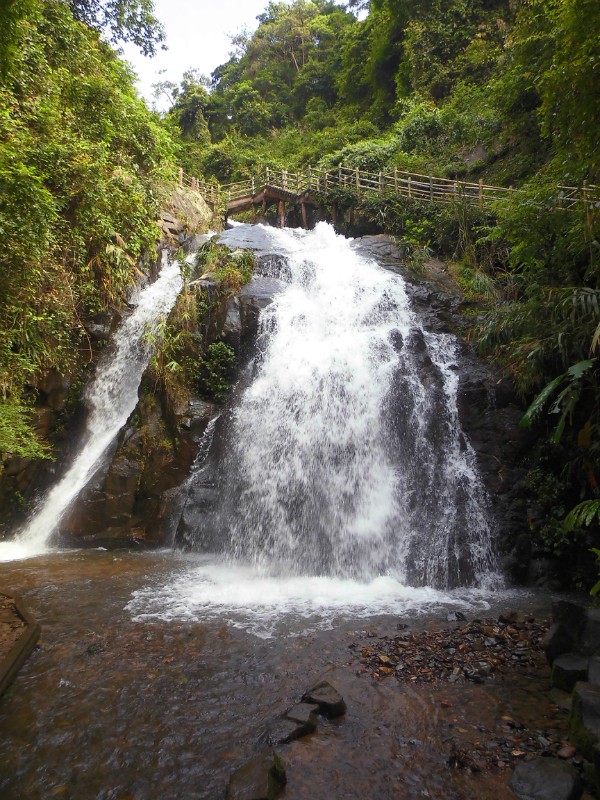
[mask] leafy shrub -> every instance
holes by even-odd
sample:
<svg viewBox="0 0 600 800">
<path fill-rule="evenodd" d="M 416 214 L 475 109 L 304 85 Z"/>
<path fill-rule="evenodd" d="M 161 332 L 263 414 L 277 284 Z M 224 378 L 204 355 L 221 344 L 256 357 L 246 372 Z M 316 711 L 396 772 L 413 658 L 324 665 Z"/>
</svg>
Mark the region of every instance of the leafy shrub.
<svg viewBox="0 0 600 800">
<path fill-rule="evenodd" d="M 223 342 L 215 342 L 209 346 L 201 361 L 200 368 L 200 378 L 201 386 L 208 396 L 219 402 L 224 400 L 232 386 L 231 380 L 235 364 L 235 353 L 232 347 Z"/>
</svg>

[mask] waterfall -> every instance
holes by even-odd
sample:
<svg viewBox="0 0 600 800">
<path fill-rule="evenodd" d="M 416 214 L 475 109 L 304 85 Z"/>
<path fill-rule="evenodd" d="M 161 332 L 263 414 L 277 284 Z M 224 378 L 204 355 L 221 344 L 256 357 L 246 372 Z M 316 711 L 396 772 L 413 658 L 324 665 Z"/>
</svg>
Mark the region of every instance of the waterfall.
<svg viewBox="0 0 600 800">
<path fill-rule="evenodd" d="M 0 561 L 18 559 L 40 554 L 48 550 L 50 541 L 64 514 L 101 465 L 105 453 L 136 406 L 138 398 L 138 390 L 142 375 L 149 362 L 157 323 L 162 316 L 168 314 L 174 304 L 181 287 L 180 269 L 177 263 L 170 263 L 165 252 L 159 278 L 132 298 L 133 312 L 123 322 L 114 336 L 114 340 L 99 362 L 95 378 L 87 389 L 85 398 L 89 411 L 86 427 L 71 465 L 63 476 L 39 503 L 29 521 L 13 541 L 0 543 Z"/>
<path fill-rule="evenodd" d="M 404 583 L 442 587 L 483 583 L 493 566 L 491 529 L 473 452 L 459 426 L 455 344 L 453 336 L 424 333 L 411 310 L 403 279 L 356 253 L 347 240 L 322 223 L 314 233 L 275 232 L 271 235 L 286 254 L 291 283 L 262 314 L 255 378 L 236 406 L 226 462 L 220 528 L 229 531 L 231 555 L 274 573 L 302 575 L 326 575 L 365 581 L 391 573 Z"/>
<path fill-rule="evenodd" d="M 135 619 L 194 619 L 218 616 L 262 636 L 334 623 L 339 616 L 414 612 L 442 604 L 481 609 L 496 578 L 488 500 L 478 474 L 475 454 L 459 423 L 457 343 L 453 336 L 425 331 L 411 307 L 403 278 L 368 258 L 322 222 L 312 232 L 237 225 L 221 238 L 233 248 L 242 242 L 272 256 L 261 258 L 261 273 L 283 281 L 261 315 L 255 355 L 245 371 L 214 436 L 219 457 L 203 461 L 190 495 L 184 534 L 190 564 L 165 584 L 136 591 L 128 607 Z"/>
</svg>

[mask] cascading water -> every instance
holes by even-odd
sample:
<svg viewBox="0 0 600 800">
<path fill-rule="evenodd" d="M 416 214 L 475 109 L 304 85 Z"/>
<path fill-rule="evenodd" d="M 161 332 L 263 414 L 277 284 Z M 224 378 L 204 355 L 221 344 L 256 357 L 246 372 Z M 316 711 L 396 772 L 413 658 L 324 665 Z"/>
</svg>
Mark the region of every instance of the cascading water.
<svg viewBox="0 0 600 800">
<path fill-rule="evenodd" d="M 483 587 L 492 584 L 494 569 L 491 528 L 473 451 L 460 427 L 457 406 L 456 344 L 452 336 L 424 332 L 411 310 L 403 279 L 362 256 L 328 226 L 320 223 L 313 232 L 259 228 L 261 250 L 267 237 L 275 254 L 284 255 L 286 286 L 262 313 L 252 380 L 233 407 L 222 445 L 224 453 L 210 483 L 203 472 L 203 486 L 219 493 L 217 511 L 199 514 L 187 539 L 193 550 L 219 549 L 221 555 L 199 555 L 200 565 L 163 587 L 137 593 L 129 607 L 139 618 L 225 613 L 244 626 L 268 631 L 273 610 L 330 616 L 342 610 L 366 614 L 450 598 L 448 591 L 458 586 Z M 241 234 L 236 228 L 227 243 L 234 247 Z M 251 236 L 246 225 L 241 238 Z"/>
<path fill-rule="evenodd" d="M 288 266 L 293 282 L 263 314 L 259 344 L 262 353 L 256 377 L 236 408 L 227 478 L 237 494 L 224 496 L 221 527 L 231 531 L 231 551 L 236 559 L 246 558 L 258 566 L 294 574 L 325 575 L 366 580 L 391 572 L 404 582 L 441 587 L 483 581 L 491 566 L 491 536 L 473 456 L 460 429 L 457 410 L 454 342 L 452 336 L 424 335 L 410 310 L 403 281 L 352 251 L 349 243 L 324 225 L 314 235 L 275 234 L 289 246 Z"/>
<path fill-rule="evenodd" d="M 180 268 L 177 263 L 170 264 L 165 252 L 160 277 L 131 300 L 136 309 L 124 321 L 116 333 L 113 344 L 99 364 L 96 376 L 86 392 L 86 402 L 90 409 L 85 431 L 71 466 L 59 481 L 40 502 L 29 522 L 13 541 L 0 543 L 0 561 L 14 560 L 40 554 L 48 550 L 49 542 L 61 519 L 79 493 L 87 484 L 101 464 L 105 453 L 137 404 L 139 383 L 152 353 L 151 336 L 160 317 L 170 311 L 181 288 Z"/>
</svg>

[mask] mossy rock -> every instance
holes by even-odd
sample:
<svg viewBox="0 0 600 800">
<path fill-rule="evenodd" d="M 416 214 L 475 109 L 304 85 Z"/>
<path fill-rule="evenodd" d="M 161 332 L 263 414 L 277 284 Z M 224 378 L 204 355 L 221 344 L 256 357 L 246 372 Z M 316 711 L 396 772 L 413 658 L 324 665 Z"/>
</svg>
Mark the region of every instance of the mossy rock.
<svg viewBox="0 0 600 800">
<path fill-rule="evenodd" d="M 285 763 L 275 750 L 252 759 L 244 764 L 231 775 L 226 794 L 226 800 L 276 800 L 280 795 L 286 783 Z"/>
<path fill-rule="evenodd" d="M 570 740 L 590 762 L 594 759 L 594 747 L 600 739 L 600 687 L 584 682 L 579 682 L 574 686 L 572 708 L 569 722 Z"/>
</svg>

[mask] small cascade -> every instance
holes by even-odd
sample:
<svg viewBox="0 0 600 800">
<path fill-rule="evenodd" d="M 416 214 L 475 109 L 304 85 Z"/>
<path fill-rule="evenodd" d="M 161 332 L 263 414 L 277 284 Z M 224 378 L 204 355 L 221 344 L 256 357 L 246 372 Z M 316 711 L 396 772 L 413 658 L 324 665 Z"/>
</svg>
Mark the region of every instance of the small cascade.
<svg viewBox="0 0 600 800">
<path fill-rule="evenodd" d="M 181 287 L 180 269 L 178 263 L 170 263 L 165 252 L 159 279 L 142 290 L 131 300 L 134 310 L 123 322 L 115 334 L 114 340 L 101 359 L 94 379 L 86 391 L 86 403 L 89 408 L 89 416 L 77 453 L 65 474 L 39 503 L 30 520 L 13 541 L 0 543 L 0 562 L 37 555 L 48 550 L 50 541 L 66 511 L 103 462 L 105 453 L 136 406 L 140 381 L 152 353 L 152 342 L 158 320 L 172 309 Z"/>
</svg>

